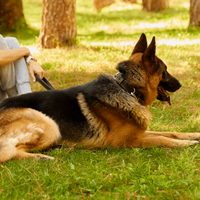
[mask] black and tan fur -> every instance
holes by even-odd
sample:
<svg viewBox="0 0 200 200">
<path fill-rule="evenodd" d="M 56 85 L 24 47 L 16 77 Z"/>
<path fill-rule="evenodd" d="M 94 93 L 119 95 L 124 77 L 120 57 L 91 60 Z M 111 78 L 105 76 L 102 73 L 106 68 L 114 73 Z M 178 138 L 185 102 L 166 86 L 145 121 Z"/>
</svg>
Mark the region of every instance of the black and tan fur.
<svg viewBox="0 0 200 200">
<path fill-rule="evenodd" d="M 155 36 L 152 40 L 151 44 L 147 47 L 146 35 L 142 34 L 129 59 L 118 64 L 117 68 L 120 76 L 120 82 L 117 77 L 106 74 L 102 74 L 92 82 L 63 90 L 56 90 L 31 93 L 7 99 L 0 105 L 0 162 L 4 162 L 12 158 L 19 158 L 52 159 L 54 158 L 41 154 L 28 153 L 31 151 L 42 149 L 55 145 L 63 141 L 67 141 L 91 148 L 104 147 L 109 146 L 115 148 L 145 148 L 157 146 L 158 147 L 164 146 L 169 147 L 180 146 L 185 147 L 191 145 L 198 144 L 195 140 L 200 138 L 200 133 L 182 133 L 160 132 L 152 132 L 146 131 L 151 120 L 151 114 L 147 108 L 156 99 L 170 102 L 170 97 L 167 91 L 174 92 L 182 86 L 177 79 L 172 76 L 167 72 L 167 68 L 163 61 L 155 55 Z M 135 98 L 129 93 L 134 92 Z"/>
</svg>

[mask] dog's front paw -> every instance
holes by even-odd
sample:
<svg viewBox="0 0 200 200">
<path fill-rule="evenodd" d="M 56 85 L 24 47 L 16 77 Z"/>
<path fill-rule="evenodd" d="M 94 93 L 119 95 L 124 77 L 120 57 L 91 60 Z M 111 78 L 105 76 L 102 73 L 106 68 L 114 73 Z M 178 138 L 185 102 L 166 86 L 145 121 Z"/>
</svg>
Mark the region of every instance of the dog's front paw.
<svg viewBox="0 0 200 200">
<path fill-rule="evenodd" d="M 189 142 L 189 146 L 193 146 L 194 145 L 199 144 L 199 141 L 193 141 L 193 140 Z"/>
<path fill-rule="evenodd" d="M 200 140 L 200 133 L 187 133 L 189 134 L 189 138 L 192 140 Z"/>
</svg>

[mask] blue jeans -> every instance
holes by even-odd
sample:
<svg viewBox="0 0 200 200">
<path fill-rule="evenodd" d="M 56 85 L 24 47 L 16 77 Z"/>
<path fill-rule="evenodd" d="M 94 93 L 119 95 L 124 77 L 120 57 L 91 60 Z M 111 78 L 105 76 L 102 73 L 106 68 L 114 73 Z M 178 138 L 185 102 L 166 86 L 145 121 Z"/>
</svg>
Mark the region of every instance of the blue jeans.
<svg viewBox="0 0 200 200">
<path fill-rule="evenodd" d="M 2 102 L 5 98 L 14 96 L 26 93 L 31 92 L 29 75 L 26 63 L 24 57 L 22 57 L 9 64 L 2 66 L 0 66 L 0 102 Z M 17 39 L 13 37 L 6 37 L 4 38 L 0 33 L 0 50 L 9 49 L 15 49 L 20 47 L 19 43 Z"/>
</svg>

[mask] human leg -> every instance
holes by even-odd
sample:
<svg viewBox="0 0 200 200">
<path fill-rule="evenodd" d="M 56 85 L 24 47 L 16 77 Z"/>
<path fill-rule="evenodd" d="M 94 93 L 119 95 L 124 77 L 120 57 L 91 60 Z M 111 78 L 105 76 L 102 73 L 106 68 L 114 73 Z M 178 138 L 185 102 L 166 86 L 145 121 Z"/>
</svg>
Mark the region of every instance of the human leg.
<svg viewBox="0 0 200 200">
<path fill-rule="evenodd" d="M 19 95 L 22 94 L 31 92 L 30 84 L 30 80 L 28 71 L 26 63 L 24 57 L 18 59 L 13 62 L 14 63 L 15 71 L 16 88 Z M 7 44 L 9 49 L 15 49 L 20 47 L 19 43 L 17 39 L 13 37 L 5 37 L 5 40 Z"/>
<path fill-rule="evenodd" d="M 10 98 L 12 96 L 16 96 L 17 94 L 17 92 L 15 86 L 15 70 L 14 65 L 15 64 L 11 63 L 0 67 L 0 102 L 7 98 L 7 94 Z M 1 34 L 0 36 L 0 50 L 8 49 L 8 46 L 5 40 Z"/>
</svg>

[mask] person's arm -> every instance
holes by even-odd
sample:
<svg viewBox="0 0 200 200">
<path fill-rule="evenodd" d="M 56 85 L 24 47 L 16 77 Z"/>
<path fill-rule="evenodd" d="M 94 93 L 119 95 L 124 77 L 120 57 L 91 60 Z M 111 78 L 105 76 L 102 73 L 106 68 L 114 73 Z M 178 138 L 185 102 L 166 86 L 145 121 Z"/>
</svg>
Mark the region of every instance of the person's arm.
<svg viewBox="0 0 200 200">
<path fill-rule="evenodd" d="M 10 63 L 20 58 L 25 56 L 29 56 L 30 54 L 30 52 L 28 48 L 24 47 L 19 47 L 21 48 L 13 49 L 0 50 L 0 66 L 2 66 Z"/>
<path fill-rule="evenodd" d="M 10 63 L 22 57 L 26 57 L 24 58 L 27 59 L 27 57 L 31 55 L 31 54 L 28 48 L 26 47 L 19 47 L 21 48 L 13 49 L 0 50 L 0 66 L 2 66 Z M 40 65 L 35 61 L 31 59 L 30 60 L 28 64 L 29 66 L 29 71 L 31 76 L 33 80 L 33 82 L 35 82 L 35 78 L 34 74 L 37 74 L 41 77 L 39 78 L 43 78 L 44 74 L 44 72 Z"/>
</svg>

